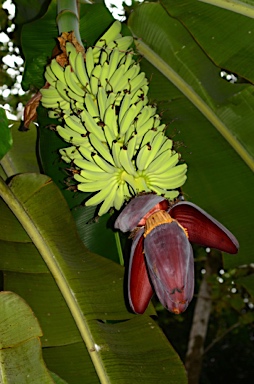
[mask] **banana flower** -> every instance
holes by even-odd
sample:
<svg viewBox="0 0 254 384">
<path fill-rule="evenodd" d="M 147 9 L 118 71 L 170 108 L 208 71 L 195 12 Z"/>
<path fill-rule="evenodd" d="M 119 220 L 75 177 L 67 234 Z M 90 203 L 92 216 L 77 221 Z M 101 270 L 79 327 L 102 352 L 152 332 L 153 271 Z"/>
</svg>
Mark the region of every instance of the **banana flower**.
<svg viewBox="0 0 254 384">
<path fill-rule="evenodd" d="M 190 243 L 195 243 L 229 253 L 234 254 L 238 252 L 239 245 L 237 240 L 231 232 L 215 219 L 195 204 L 184 201 L 178 202 L 172 205 L 164 197 L 151 194 L 136 196 L 123 210 L 115 222 L 115 227 L 123 232 L 131 231 L 133 239 L 132 243 L 128 276 L 128 293 L 130 306 L 135 313 L 142 314 L 146 309 L 154 292 L 164 307 L 175 314 L 179 314 L 185 311 L 193 297 L 194 289 L 194 266 L 193 251 Z"/>
</svg>

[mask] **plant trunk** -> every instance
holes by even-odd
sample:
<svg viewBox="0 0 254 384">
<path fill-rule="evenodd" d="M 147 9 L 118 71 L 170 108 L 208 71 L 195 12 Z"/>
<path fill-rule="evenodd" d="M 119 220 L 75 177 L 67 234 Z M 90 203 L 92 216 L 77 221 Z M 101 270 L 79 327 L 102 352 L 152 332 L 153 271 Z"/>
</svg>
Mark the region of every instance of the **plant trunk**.
<svg viewBox="0 0 254 384">
<path fill-rule="evenodd" d="M 217 273 L 219 265 L 221 268 L 221 254 L 216 251 L 212 251 L 207 258 L 205 266 L 206 272 L 201 283 L 195 308 L 188 346 L 185 364 L 188 376 L 188 384 L 198 384 L 202 366 L 202 361 L 204 349 L 204 345 L 206 337 L 210 315 L 212 310 L 211 289 L 209 282 L 209 278 L 212 274 Z"/>
</svg>

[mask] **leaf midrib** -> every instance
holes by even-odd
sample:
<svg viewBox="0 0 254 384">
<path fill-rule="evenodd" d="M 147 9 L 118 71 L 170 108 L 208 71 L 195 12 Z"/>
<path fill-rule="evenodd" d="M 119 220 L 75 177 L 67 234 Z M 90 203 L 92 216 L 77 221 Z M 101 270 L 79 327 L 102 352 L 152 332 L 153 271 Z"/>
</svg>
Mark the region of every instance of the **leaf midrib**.
<svg viewBox="0 0 254 384">
<path fill-rule="evenodd" d="M 62 272 L 52 252 L 50 247 L 45 240 L 29 215 L 24 208 L 22 204 L 12 191 L 5 183 L 0 176 L 0 195 L 5 202 L 17 218 L 31 239 L 43 258 L 56 282 L 71 312 L 76 324 L 85 343 L 89 354 L 94 365 L 95 369 L 102 384 L 109 384 L 110 381 L 105 371 L 103 363 L 98 353 L 94 349 L 94 341 L 90 329 L 74 296 L 63 273 Z"/>
<path fill-rule="evenodd" d="M 156 68 L 171 82 L 187 97 L 190 101 L 220 133 L 227 141 L 243 160 L 249 167 L 254 172 L 254 159 L 247 151 L 244 147 L 237 139 L 223 122 L 219 118 L 215 113 L 195 91 L 176 72 L 158 55 L 146 44 L 140 40 L 136 40 L 135 43 L 140 54 L 147 60 Z"/>
</svg>

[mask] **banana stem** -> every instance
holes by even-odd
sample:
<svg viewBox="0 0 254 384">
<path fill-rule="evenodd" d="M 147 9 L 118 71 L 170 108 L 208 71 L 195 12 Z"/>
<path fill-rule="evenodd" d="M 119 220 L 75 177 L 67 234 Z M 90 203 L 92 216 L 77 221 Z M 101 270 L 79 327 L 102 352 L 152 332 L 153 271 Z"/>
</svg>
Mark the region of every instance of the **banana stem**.
<svg viewBox="0 0 254 384">
<path fill-rule="evenodd" d="M 57 5 L 57 22 L 59 33 L 60 34 L 64 32 L 69 32 L 74 31 L 75 36 L 78 42 L 83 46 L 79 30 L 79 12 L 76 0 L 58 0 Z"/>
</svg>

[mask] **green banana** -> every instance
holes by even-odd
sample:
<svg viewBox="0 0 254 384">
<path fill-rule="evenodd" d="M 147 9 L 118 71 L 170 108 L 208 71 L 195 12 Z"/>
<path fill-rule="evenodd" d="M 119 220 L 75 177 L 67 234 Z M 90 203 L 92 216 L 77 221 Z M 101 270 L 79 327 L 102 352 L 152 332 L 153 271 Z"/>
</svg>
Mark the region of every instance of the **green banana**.
<svg viewBox="0 0 254 384">
<path fill-rule="evenodd" d="M 99 172 L 90 171 L 86 169 L 87 170 L 81 170 L 80 174 L 83 178 L 88 180 L 91 181 L 107 180 L 108 182 L 108 174 L 103 171 Z"/>
<path fill-rule="evenodd" d="M 65 49 L 66 47 L 66 51 L 68 58 L 69 62 L 72 68 L 76 73 L 76 58 L 78 53 L 74 45 L 71 43 L 67 41 L 66 44 Z"/>
<path fill-rule="evenodd" d="M 50 67 L 51 66 L 47 66 L 44 74 L 45 77 L 47 82 L 52 86 L 54 86 L 57 79 L 57 78 L 52 71 Z"/>
<path fill-rule="evenodd" d="M 50 64 L 50 68 L 56 78 L 60 80 L 61 82 L 65 83 L 65 81 L 64 68 L 60 66 L 56 60 L 57 59 L 52 59 L 52 60 Z"/>
<path fill-rule="evenodd" d="M 84 204 L 87 206 L 91 206 L 100 204 L 103 201 L 109 196 L 112 196 L 113 187 L 116 185 L 116 180 L 113 179 L 108 182 L 107 186 L 99 192 L 97 193 Z M 101 215 L 106 212 L 100 210 L 99 213 L 99 215 Z M 104 213 L 101 213 L 102 212 Z"/>
<path fill-rule="evenodd" d="M 111 147 L 112 153 L 112 154 L 114 161 L 116 165 L 116 167 L 121 168 L 120 156 L 120 152 L 122 147 L 122 143 L 121 143 L 116 140 L 114 140 L 112 144 L 112 149 Z"/>
<path fill-rule="evenodd" d="M 68 128 L 68 126 L 63 127 L 61 126 L 57 126 L 56 129 L 60 136 L 67 142 L 77 146 L 84 145 L 88 140 L 89 139 L 85 136 L 76 132 L 71 129 Z"/>
<path fill-rule="evenodd" d="M 62 68 L 54 58 L 45 70 L 45 77 L 50 86 L 41 90 L 41 101 L 43 106 L 48 109 L 49 117 L 58 119 L 61 125 L 57 125 L 56 131 L 70 146 L 59 151 L 62 159 L 67 163 L 71 163 L 76 170 L 73 174 L 79 190 L 85 192 L 98 192 L 85 203 L 90 206 L 102 203 L 99 211 L 99 215 L 106 213 L 112 206 L 119 211 L 125 200 L 140 192 L 155 192 L 171 199 L 177 197 L 178 193 L 175 189 L 180 187 L 186 179 L 186 164 L 178 165 L 180 157 L 172 148 L 172 142 L 165 134 L 166 124 L 162 124 L 155 105 L 148 105 L 148 82 L 138 63 L 133 60 L 133 52 L 129 49 L 134 39 L 130 36 L 122 37 L 120 33 L 121 23 L 116 21 L 96 43 L 94 47 L 89 47 L 84 54 L 77 51 L 72 43 L 66 42 L 67 65 Z"/>
<path fill-rule="evenodd" d="M 89 114 L 94 118 L 94 117 L 98 117 L 100 116 L 96 102 L 92 96 L 91 94 L 87 93 L 84 100 L 86 108 Z"/>
<path fill-rule="evenodd" d="M 136 104 L 133 104 L 124 115 L 120 123 L 120 135 L 124 135 L 128 129 L 130 125 L 134 123 L 135 118 L 138 118 L 138 114 L 139 114 L 143 107 L 142 101 L 140 101 Z"/>
<path fill-rule="evenodd" d="M 137 136 L 136 134 L 132 136 L 128 141 L 127 146 L 126 144 L 127 148 L 127 152 L 129 159 L 133 159 L 133 157 L 134 157 L 136 153 L 136 148 Z"/>
<path fill-rule="evenodd" d="M 93 51 L 92 47 L 89 47 L 86 51 L 85 60 L 86 64 L 86 68 L 87 74 L 90 79 L 91 75 L 91 74 L 94 68 L 95 64 L 94 62 Z"/>
<path fill-rule="evenodd" d="M 67 85 L 59 80 L 57 80 L 56 85 L 56 89 L 59 94 L 61 98 L 68 102 L 70 102 L 70 98 L 68 94 L 67 93 Z"/>
<path fill-rule="evenodd" d="M 89 181 L 78 184 L 77 189 L 84 192 L 93 192 L 98 191 L 102 189 L 103 189 L 108 186 L 108 179 L 106 180 L 101 180 L 93 181 Z"/>
<path fill-rule="evenodd" d="M 114 93 L 117 93 L 115 92 L 115 88 L 120 82 L 121 84 L 121 80 L 124 75 L 125 69 L 124 64 L 122 64 L 122 65 L 118 67 L 111 77 L 108 79 L 108 83 L 106 87 L 106 91 L 112 92 L 111 91 L 113 90 Z"/>
<path fill-rule="evenodd" d="M 116 210 L 120 210 L 125 200 L 124 183 L 120 183 L 120 184 L 117 189 L 115 193 L 114 202 L 113 204 Z"/>
<path fill-rule="evenodd" d="M 84 97 L 85 93 L 85 91 L 78 85 L 79 83 L 78 79 L 74 71 L 73 73 L 70 65 L 66 65 L 64 73 L 65 77 L 65 81 L 67 85 L 71 90 L 72 91 L 79 96 Z"/>
<path fill-rule="evenodd" d="M 91 91 L 94 96 L 96 96 L 98 92 L 98 86 L 100 85 L 99 82 L 100 74 L 102 70 L 102 68 L 100 64 L 99 64 L 95 66 L 91 74 L 90 81 L 90 85 Z"/>
<path fill-rule="evenodd" d="M 141 171 L 145 170 L 146 164 L 149 158 L 149 156 L 151 149 L 151 145 L 149 144 L 144 144 L 140 149 L 137 156 L 136 161 L 137 168 Z"/>
<path fill-rule="evenodd" d="M 104 62 L 104 65 L 103 63 L 102 68 L 100 73 L 99 80 L 100 86 L 104 88 L 105 89 L 107 82 L 108 78 L 109 66 L 108 62 Z"/>
<path fill-rule="evenodd" d="M 107 161 L 97 154 L 95 154 L 91 157 L 93 157 L 93 161 L 105 172 L 109 174 L 115 174 L 117 171 L 117 169 L 107 162 Z"/>
<path fill-rule="evenodd" d="M 85 123 L 85 127 L 87 131 L 95 135 L 101 142 L 105 141 L 105 137 L 102 129 L 95 121 L 91 115 L 85 109 L 81 112 L 80 116 L 81 120 Z"/>
<path fill-rule="evenodd" d="M 176 153 L 171 156 L 171 152 L 165 151 L 156 157 L 149 165 L 146 170 L 146 174 L 149 175 L 154 175 L 159 174 L 159 175 L 171 168 L 176 166 L 176 165 L 179 161 L 179 155 L 180 154 Z"/>
<path fill-rule="evenodd" d="M 95 57 L 97 53 L 101 51 L 101 48 L 106 46 L 111 42 L 115 40 L 119 34 L 121 30 L 121 24 L 119 21 L 115 21 L 102 37 L 95 43 L 95 47 L 93 49 L 93 54 Z"/>
<path fill-rule="evenodd" d="M 131 160 L 128 155 L 128 152 L 127 147 L 122 147 L 122 148 L 119 155 L 119 159 L 122 167 L 128 174 L 133 176 L 136 177 L 137 175 L 136 170 Z"/>
<path fill-rule="evenodd" d="M 104 134 L 107 142 L 110 149 L 112 148 L 112 144 L 113 142 L 116 138 L 116 137 L 113 132 L 110 126 L 106 125 L 105 124 L 103 128 L 104 130 Z"/>
<path fill-rule="evenodd" d="M 118 128 L 116 112 L 115 106 L 113 103 L 112 105 L 108 105 L 110 106 L 106 109 L 104 116 L 104 123 L 109 127 L 110 127 L 116 139 L 118 136 Z"/>
<path fill-rule="evenodd" d="M 104 200 L 103 204 L 102 204 L 98 213 L 98 215 L 102 215 L 109 211 L 110 208 L 113 207 L 114 203 L 115 196 L 118 186 L 117 182 L 115 181 L 111 186 L 111 190 L 109 194 Z"/>
<path fill-rule="evenodd" d="M 64 115 L 64 120 L 68 127 L 76 132 L 80 134 L 86 135 L 87 133 L 87 131 L 84 125 L 83 125 L 81 120 L 75 115 Z"/>
<path fill-rule="evenodd" d="M 55 101 L 57 102 L 59 98 L 59 95 L 55 87 L 51 86 L 48 88 L 42 88 L 40 91 L 40 92 L 42 95 L 45 101 L 47 100 L 45 99 L 56 99 Z M 54 100 L 50 100 L 53 101 L 54 103 Z"/>
<path fill-rule="evenodd" d="M 84 60 L 83 54 L 80 51 L 76 57 L 76 59 L 75 66 L 77 70 L 76 74 L 79 81 L 87 92 L 89 92 L 91 91 L 90 86 L 90 81 L 88 76 L 87 71 Z"/>
<path fill-rule="evenodd" d="M 110 153 L 108 149 L 93 133 L 90 133 L 89 138 L 91 144 L 98 153 L 107 161 L 114 166 L 115 166 L 115 164 L 111 154 Z"/>
<path fill-rule="evenodd" d="M 120 103 L 120 108 L 118 120 L 118 121 L 120 125 L 123 118 L 123 117 L 128 110 L 131 104 L 131 95 L 127 94 L 123 97 L 121 104 Z"/>
<path fill-rule="evenodd" d="M 71 147 L 64 148 L 59 150 L 61 157 L 66 163 L 70 163 L 74 160 L 75 162 L 75 159 L 81 159 L 83 158 L 78 149 L 76 146 L 69 146 Z"/>
<path fill-rule="evenodd" d="M 108 78 L 110 79 L 113 74 L 116 70 L 119 64 L 119 61 L 120 53 L 118 49 L 114 49 L 110 54 L 109 65 Z"/>
<path fill-rule="evenodd" d="M 102 121 L 104 120 L 104 116 L 106 107 L 107 99 L 107 95 L 105 89 L 106 88 L 100 87 L 98 89 L 97 97 L 97 101 L 99 109 L 99 114 Z"/>
</svg>

